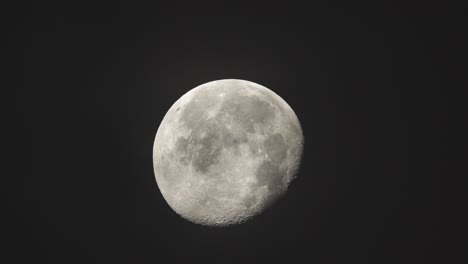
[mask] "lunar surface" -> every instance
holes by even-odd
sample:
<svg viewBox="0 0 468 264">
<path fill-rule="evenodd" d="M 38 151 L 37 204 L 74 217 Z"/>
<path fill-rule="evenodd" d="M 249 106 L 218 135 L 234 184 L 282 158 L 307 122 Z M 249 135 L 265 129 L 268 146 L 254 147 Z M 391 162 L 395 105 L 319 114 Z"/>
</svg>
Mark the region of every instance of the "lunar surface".
<svg viewBox="0 0 468 264">
<path fill-rule="evenodd" d="M 189 91 L 173 104 L 164 117 L 156 133 L 153 150 L 153 165 L 157 184 L 164 198 L 172 209 L 182 217 L 194 223 L 211 226 L 225 226 L 244 222 L 264 211 L 286 192 L 289 184 L 296 177 L 302 156 L 303 146 L 303 133 L 298 118 L 292 109 L 280 96 L 263 86 L 249 81 L 234 79 L 227 79 L 205 83 Z"/>
</svg>

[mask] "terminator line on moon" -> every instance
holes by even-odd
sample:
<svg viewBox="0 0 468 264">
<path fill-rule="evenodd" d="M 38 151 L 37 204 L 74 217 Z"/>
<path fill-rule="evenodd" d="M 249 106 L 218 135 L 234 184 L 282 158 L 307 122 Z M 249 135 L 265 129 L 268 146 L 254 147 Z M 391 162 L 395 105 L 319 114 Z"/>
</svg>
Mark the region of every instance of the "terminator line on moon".
<svg viewBox="0 0 468 264">
<path fill-rule="evenodd" d="M 157 131 L 153 148 L 153 165 L 157 184 L 164 198 L 172 209 L 182 217 L 194 223 L 211 226 L 223 226 L 241 223 L 257 215 L 272 204 L 287 191 L 289 183 L 296 177 L 302 156 L 303 146 L 303 132 L 297 116 L 288 104 L 279 96 L 264 86 L 249 81 L 234 79 L 226 79 L 205 83 L 189 91 L 173 104 L 164 117 Z"/>
</svg>

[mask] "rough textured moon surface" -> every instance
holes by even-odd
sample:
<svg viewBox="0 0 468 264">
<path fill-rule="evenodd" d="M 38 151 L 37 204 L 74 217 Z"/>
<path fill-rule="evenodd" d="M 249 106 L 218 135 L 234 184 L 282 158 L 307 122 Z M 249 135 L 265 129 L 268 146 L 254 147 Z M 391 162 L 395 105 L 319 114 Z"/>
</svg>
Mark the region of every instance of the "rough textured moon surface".
<svg viewBox="0 0 468 264">
<path fill-rule="evenodd" d="M 304 139 L 300 122 L 291 107 L 278 95 L 264 86 L 246 80 L 226 79 L 209 82 L 196 87 L 189 91 L 173 104 L 164 117 L 157 131 L 153 148 L 153 165 L 157 184 L 164 198 L 172 209 L 183 218 L 195 223 L 210 226 L 225 226 L 244 222 L 259 214 L 285 194 L 290 183 L 296 177 L 302 156 Z"/>
</svg>

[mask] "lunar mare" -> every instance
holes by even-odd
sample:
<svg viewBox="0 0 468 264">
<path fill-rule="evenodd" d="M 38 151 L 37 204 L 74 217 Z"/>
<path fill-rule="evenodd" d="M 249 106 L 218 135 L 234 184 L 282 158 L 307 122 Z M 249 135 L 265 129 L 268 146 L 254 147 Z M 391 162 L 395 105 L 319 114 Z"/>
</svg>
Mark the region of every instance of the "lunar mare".
<svg viewBox="0 0 468 264">
<path fill-rule="evenodd" d="M 226 79 L 209 82 L 193 88 L 173 104 L 164 117 L 157 131 L 153 148 L 153 165 L 157 184 L 164 198 L 172 209 L 182 217 L 194 223 L 213 226 L 223 226 L 241 223 L 259 214 L 286 193 L 289 184 L 296 177 L 303 151 L 303 133 L 297 116 L 288 104 L 279 96 L 264 86 L 249 81 L 234 79 Z"/>
</svg>

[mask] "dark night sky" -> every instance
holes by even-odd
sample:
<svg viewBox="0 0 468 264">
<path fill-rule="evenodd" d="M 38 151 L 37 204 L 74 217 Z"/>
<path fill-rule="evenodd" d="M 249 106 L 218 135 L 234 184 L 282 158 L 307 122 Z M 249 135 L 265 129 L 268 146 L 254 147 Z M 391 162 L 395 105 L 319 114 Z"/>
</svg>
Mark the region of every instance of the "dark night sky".
<svg viewBox="0 0 468 264">
<path fill-rule="evenodd" d="M 447 94 L 443 87 L 458 84 L 452 77 L 465 72 L 457 52 L 462 49 L 459 17 L 445 12 L 443 8 L 426 3 L 418 5 L 341 5 L 287 6 L 283 0 L 281 5 L 186 5 L 181 3 L 171 7 L 156 3 L 140 6 L 113 3 L 108 5 L 27 5 L 12 7 L 8 40 L 13 61 L 11 68 L 18 69 L 15 81 L 13 117 L 17 139 L 12 156 L 18 158 L 6 209 L 9 222 L 6 234 L 8 263 L 183 263 L 200 261 L 218 263 L 245 261 L 267 263 L 286 260 L 290 263 L 342 263 L 452 263 L 442 249 L 441 198 L 439 175 L 445 165 L 443 145 Z M 304 159 L 297 180 L 291 185 L 288 195 L 270 210 L 246 224 L 222 229 L 199 226 L 183 220 L 169 208 L 157 188 L 152 167 L 152 144 L 159 124 L 169 107 L 188 90 L 208 81 L 225 78 L 247 79 L 269 87 L 288 102 L 300 119 L 305 135 Z"/>
</svg>

